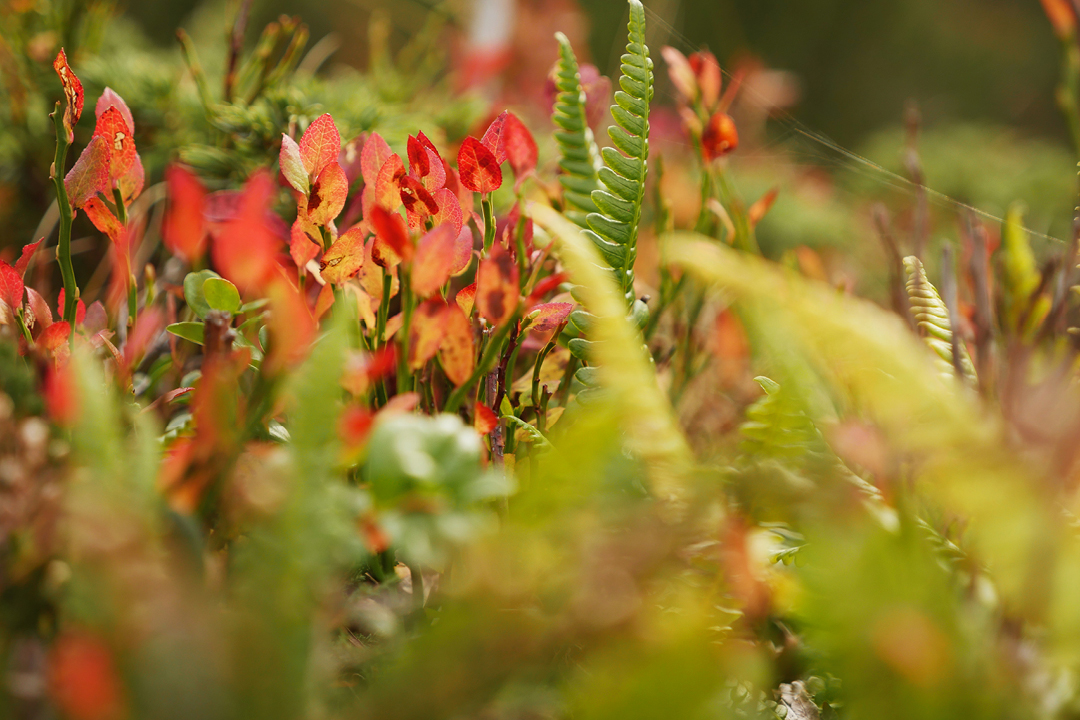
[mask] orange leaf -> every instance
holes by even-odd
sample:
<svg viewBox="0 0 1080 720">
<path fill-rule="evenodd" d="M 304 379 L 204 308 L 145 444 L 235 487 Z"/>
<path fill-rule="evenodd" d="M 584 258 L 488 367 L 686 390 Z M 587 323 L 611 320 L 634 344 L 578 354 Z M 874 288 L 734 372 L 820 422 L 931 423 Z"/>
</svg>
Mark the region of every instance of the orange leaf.
<svg viewBox="0 0 1080 720">
<path fill-rule="evenodd" d="M 95 116 L 99 118 L 108 109 L 114 107 L 118 109 L 126 123 L 128 128 L 133 132 L 135 131 L 135 125 L 132 114 L 125 102 L 118 94 L 109 87 L 105 87 L 95 106 Z"/>
<path fill-rule="evenodd" d="M 374 187 L 373 203 L 386 210 L 391 211 L 395 210 L 402 204 L 400 180 L 406 176 L 404 165 L 399 155 L 393 154 L 385 162 L 379 172 Z M 370 209 L 365 207 L 365 213 L 370 213 Z"/>
<path fill-rule="evenodd" d="M 459 231 L 455 240 L 453 269 L 451 274 L 456 277 L 466 272 L 470 265 L 472 260 L 474 240 L 471 229 L 467 226 L 462 226 Z"/>
<path fill-rule="evenodd" d="M 291 227 L 290 236 L 290 255 L 298 268 L 302 269 L 319 254 L 321 247 L 321 236 L 316 225 L 298 216 Z"/>
<path fill-rule="evenodd" d="M 769 211 L 777 198 L 779 190 L 778 188 L 773 188 L 751 205 L 747 212 L 747 220 L 751 228 L 756 227 Z"/>
<path fill-rule="evenodd" d="M 274 189 L 272 179 L 266 170 L 258 170 L 246 183 L 239 200 L 240 207 L 236 216 L 226 222 L 212 245 L 212 255 L 214 264 L 224 277 L 236 284 L 242 293 L 251 288 L 260 288 L 268 282 L 276 266 L 275 258 L 278 241 L 266 224 L 266 211 Z"/>
<path fill-rule="evenodd" d="M 412 271 L 412 289 L 420 298 L 425 298 L 437 292 L 449 279 L 453 269 L 456 234 L 452 225 L 446 224 L 434 228 L 422 237 L 417 245 Z"/>
<path fill-rule="evenodd" d="M 361 152 L 361 174 L 366 185 L 374 185 L 385 162 L 393 155 L 391 148 L 378 133 L 372 133 L 365 142 Z"/>
<path fill-rule="evenodd" d="M 409 332 L 408 362 L 410 369 L 415 370 L 419 368 L 436 354 L 446 332 L 446 326 L 443 319 L 443 313 L 447 306 L 441 298 L 432 298 L 420 304 L 416 309 L 412 317 Z"/>
<path fill-rule="evenodd" d="M 422 217 L 434 215 L 440 208 L 432 196 L 420 181 L 410 176 L 402 176 L 400 180 L 400 199 L 404 204 L 407 212 L 416 214 Z"/>
<path fill-rule="evenodd" d="M 531 133 L 518 117 L 508 112 L 502 132 L 506 151 L 506 156 L 518 182 L 527 174 L 535 169 L 537 163 L 538 151 L 536 143 Z"/>
<path fill-rule="evenodd" d="M 38 346 L 59 360 L 66 358 L 70 351 L 68 343 L 71 332 L 71 325 L 65 321 L 52 323 L 41 333 L 36 342 Z"/>
<path fill-rule="evenodd" d="M 73 139 L 73 127 L 80 119 L 84 104 L 84 91 L 80 81 L 69 66 L 65 51 L 61 48 L 53 63 L 53 67 L 61 80 L 66 100 L 63 118 L 63 125 L 67 133 L 67 142 L 71 143 Z"/>
<path fill-rule="evenodd" d="M 734 151 L 738 146 L 738 135 L 736 127 L 731 117 L 721 111 L 713 114 L 703 131 L 701 139 L 702 153 L 706 162 L 722 157 Z"/>
<path fill-rule="evenodd" d="M 63 362 L 50 365 L 46 371 L 43 386 L 43 393 L 46 409 L 50 418 L 59 425 L 66 426 L 72 426 L 78 418 L 79 412 L 79 401 L 74 373 L 69 363 Z"/>
<path fill-rule="evenodd" d="M 66 177 L 64 183 L 70 204 L 75 208 L 79 208 L 98 193 L 107 193 L 110 187 L 109 164 L 110 166 L 110 145 L 103 137 L 94 137 L 86 147 Z"/>
<path fill-rule="evenodd" d="M 477 284 L 474 283 L 459 290 L 455 297 L 455 302 L 463 311 L 466 316 L 471 316 L 474 307 Z"/>
<path fill-rule="evenodd" d="M 366 442 L 374 422 L 374 414 L 369 410 L 358 405 L 350 405 L 344 411 L 339 420 L 338 430 L 339 436 L 346 447 L 353 448 L 362 447 Z"/>
<path fill-rule="evenodd" d="M 489 148 L 472 137 L 467 137 L 462 144 L 458 157 L 458 166 L 462 185 L 473 192 L 489 193 L 497 189 L 502 185 L 502 173 L 495 155 Z"/>
<path fill-rule="evenodd" d="M 324 114 L 312 122 L 302 136 L 298 146 L 303 165 L 309 177 L 313 179 L 318 177 L 329 164 L 337 162 L 341 147 L 341 138 L 332 118 L 329 114 Z"/>
<path fill-rule="evenodd" d="M 39 326 L 43 329 L 49 326 L 53 323 L 53 318 L 51 310 L 47 302 L 37 291 L 30 287 L 25 288 L 27 298 L 26 307 L 29 311 L 26 316 L 26 325 L 35 327 Z"/>
<path fill-rule="evenodd" d="M 467 382 L 473 373 L 475 364 L 475 354 L 473 328 L 465 313 L 456 305 L 447 307 L 443 312 L 443 320 L 445 336 L 439 350 L 439 358 L 445 374 L 456 387 Z"/>
<path fill-rule="evenodd" d="M 325 226 L 334 220 L 341 212 L 344 207 L 348 192 L 348 182 L 344 172 L 335 159 L 326 165 L 313 184 L 306 205 L 306 213 L 309 220 L 318 225 Z"/>
<path fill-rule="evenodd" d="M 503 111 L 494 119 L 486 130 L 481 139 L 481 143 L 489 149 L 493 154 L 497 163 L 500 164 L 507 159 L 507 151 L 505 143 L 504 129 L 506 121 L 509 115 L 509 111 Z"/>
<path fill-rule="evenodd" d="M 108 108 L 98 117 L 93 136 L 103 138 L 109 145 L 109 175 L 111 182 L 116 183 L 131 170 L 137 154 L 132 131 L 119 108 L 114 106 Z"/>
<path fill-rule="evenodd" d="M 4 261 L 0 260 L 0 298 L 14 313 L 22 307 L 24 291 L 24 286 L 22 275 Z"/>
<path fill-rule="evenodd" d="M 449 223 L 453 224 L 456 233 L 461 231 L 463 224 L 463 217 L 461 207 L 457 197 L 453 192 L 444 187 L 436 191 L 433 198 L 437 205 L 438 210 L 432 217 L 433 226 Z"/>
<path fill-rule="evenodd" d="M 168 204 L 162 227 L 162 237 L 167 248 L 174 254 L 191 263 L 203 256 L 206 249 L 206 225 L 204 214 L 206 190 L 198 179 L 192 172 L 180 165 L 170 165 L 165 171 L 168 200 Z"/>
<path fill-rule="evenodd" d="M 564 273 L 559 272 L 551 275 L 539 281 L 529 295 L 526 301 L 526 306 L 531 307 L 535 305 L 548 293 L 554 290 L 561 284 L 566 281 L 566 277 Z"/>
<path fill-rule="evenodd" d="M 498 418 L 494 411 L 482 403 L 476 402 L 474 409 L 474 426 L 478 433 L 485 435 L 494 430 L 498 423 Z"/>
<path fill-rule="evenodd" d="M 546 303 L 535 306 L 525 317 L 522 321 L 522 329 L 528 329 L 541 332 L 550 332 L 565 322 L 573 307 L 573 303 Z"/>
<path fill-rule="evenodd" d="M 711 110 L 719 99 L 722 85 L 721 69 L 714 55 L 705 49 L 691 54 L 688 60 L 690 66 L 694 74 L 701 96 L 701 102 L 707 110 Z"/>
<path fill-rule="evenodd" d="M 413 249 L 404 220 L 399 214 L 385 210 L 381 206 L 377 206 L 372 209 L 370 221 L 375 233 L 375 241 L 372 247 L 372 258 L 375 263 L 386 269 L 395 266 L 401 262 L 411 260 Z"/>
<path fill-rule="evenodd" d="M 326 282 L 340 285 L 355 274 L 363 264 L 364 258 L 364 243 L 365 239 L 363 230 L 359 228 L 353 228 L 338 238 L 324 254 L 320 266 L 322 277 Z"/>
<path fill-rule="evenodd" d="M 417 137 L 409 136 L 407 148 L 407 152 L 410 164 L 410 175 L 419 180 L 431 194 L 446 186 L 446 174 L 441 157 L 435 147 L 423 132 L 419 132 Z"/>
<path fill-rule="evenodd" d="M 495 243 L 488 257 L 481 260 L 477 273 L 477 288 L 475 301 L 479 314 L 495 326 L 501 325 L 513 315 L 518 303 L 519 287 L 519 275 L 517 265 L 507 250 L 500 243 Z"/>
<path fill-rule="evenodd" d="M 294 286 L 281 273 L 274 276 L 268 292 L 270 300 L 271 313 L 267 324 L 271 335 L 270 352 L 265 361 L 270 372 L 275 372 L 284 366 L 296 364 L 306 356 L 317 331 L 317 324 L 304 298 Z"/>
<path fill-rule="evenodd" d="M 145 180 L 145 172 L 140 157 L 136 154 L 133 162 L 129 170 L 117 180 L 117 185 L 121 192 L 122 197 L 125 203 L 129 203 L 140 194 L 144 186 Z"/>
<path fill-rule="evenodd" d="M 328 283 L 323 285 L 316 300 L 313 316 L 316 320 L 320 320 L 333 305 L 335 301 L 335 297 L 332 285 Z"/>
<path fill-rule="evenodd" d="M 95 196 L 86 202 L 83 209 L 94 226 L 114 242 L 119 242 L 123 236 L 125 228 L 99 198 Z"/>
<path fill-rule="evenodd" d="M 90 634 L 74 632 L 67 632 L 58 639 L 52 649 L 49 664 L 49 676 L 50 694 L 64 714 L 74 720 L 116 720 L 125 716 L 121 682 L 110 650 L 103 640 Z"/>
</svg>

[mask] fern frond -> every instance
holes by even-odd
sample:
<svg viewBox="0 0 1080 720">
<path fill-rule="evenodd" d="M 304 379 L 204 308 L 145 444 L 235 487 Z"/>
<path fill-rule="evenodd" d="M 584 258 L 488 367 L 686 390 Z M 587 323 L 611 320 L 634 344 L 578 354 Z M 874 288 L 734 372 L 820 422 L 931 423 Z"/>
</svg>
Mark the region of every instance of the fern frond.
<svg viewBox="0 0 1080 720">
<path fill-rule="evenodd" d="M 608 264 L 615 270 L 618 281 L 627 298 L 628 307 L 633 304 L 633 269 L 636 256 L 636 242 L 644 195 L 648 156 L 649 108 L 653 93 L 653 66 L 645 40 L 645 21 L 644 8 L 639 0 L 629 0 L 628 42 L 621 58 L 621 75 L 611 111 L 615 123 L 607 131 L 615 147 L 604 147 L 602 154 L 605 164 L 599 171 L 599 178 L 605 189 L 593 190 L 591 197 L 599 211 L 587 215 L 588 234 Z"/>
<path fill-rule="evenodd" d="M 563 33 L 559 32 L 555 36 L 559 44 L 560 57 L 557 68 L 556 81 L 557 96 L 551 119 L 557 128 L 554 135 L 560 154 L 559 166 L 562 172 L 558 178 L 564 190 L 565 215 L 581 227 L 586 228 L 586 215 L 599 210 L 590 195 L 598 188 L 598 170 L 601 165 L 600 156 L 591 130 L 587 122 L 585 93 L 581 85 L 578 63 L 568 39 Z"/>
<path fill-rule="evenodd" d="M 904 264 L 907 275 L 907 289 L 912 313 L 917 325 L 925 340 L 938 357 L 937 363 L 945 377 L 952 377 L 954 373 L 953 350 L 953 333 L 946 306 L 935 287 L 930 283 L 920 260 L 912 255 L 904 259 Z M 961 341 L 957 346 L 960 353 L 960 367 L 965 381 L 976 385 L 977 379 L 974 366 L 964 345 Z"/>
</svg>

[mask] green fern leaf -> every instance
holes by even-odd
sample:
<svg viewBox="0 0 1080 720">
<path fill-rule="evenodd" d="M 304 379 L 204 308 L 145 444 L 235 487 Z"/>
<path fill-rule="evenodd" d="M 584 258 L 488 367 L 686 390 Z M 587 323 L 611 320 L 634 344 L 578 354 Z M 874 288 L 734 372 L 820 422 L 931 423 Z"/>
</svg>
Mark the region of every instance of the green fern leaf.
<svg viewBox="0 0 1080 720">
<path fill-rule="evenodd" d="M 910 300 L 911 310 L 917 325 L 925 340 L 938 357 L 937 362 L 944 376 L 952 377 L 954 373 L 952 342 L 952 330 L 946 306 L 935 287 L 930 283 L 920 260 L 912 255 L 903 259 L 907 275 L 907 290 Z M 972 384 L 978 384 L 974 366 L 962 341 L 958 346 L 960 354 L 960 366 L 964 380 Z"/>
<path fill-rule="evenodd" d="M 560 32 L 555 34 L 561 51 L 557 68 L 556 81 L 557 96 L 552 119 L 557 128 L 554 134 L 560 153 L 559 165 L 562 172 L 559 178 L 564 190 L 565 215 L 582 228 L 587 228 L 585 216 L 598 210 L 591 196 L 598 187 L 598 170 L 601 165 L 600 155 L 586 117 L 586 99 L 581 84 L 578 64 L 572 48 L 566 36 Z"/>
</svg>

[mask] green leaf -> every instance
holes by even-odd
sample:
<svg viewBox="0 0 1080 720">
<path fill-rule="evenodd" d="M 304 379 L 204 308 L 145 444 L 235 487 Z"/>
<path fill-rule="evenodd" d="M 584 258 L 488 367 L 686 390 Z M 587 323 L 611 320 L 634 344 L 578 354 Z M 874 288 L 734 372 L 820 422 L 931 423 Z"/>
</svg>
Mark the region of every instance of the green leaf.
<svg viewBox="0 0 1080 720">
<path fill-rule="evenodd" d="M 178 322 L 167 326 L 166 330 L 176 336 L 190 341 L 200 345 L 204 344 L 204 325 L 200 322 Z"/>
<path fill-rule="evenodd" d="M 203 295 L 208 306 L 213 309 L 231 313 L 237 313 L 242 305 L 238 289 L 229 281 L 219 277 L 209 277 L 203 283 Z"/>
<path fill-rule="evenodd" d="M 915 256 L 904 258 L 904 263 L 907 274 L 907 288 L 911 310 L 919 330 L 926 342 L 938 357 L 938 364 L 944 376 L 951 377 L 954 373 L 953 353 L 952 346 L 953 333 L 946 306 L 935 288 L 928 279 L 922 264 Z M 973 385 L 978 384 L 974 366 L 963 342 L 957 344 L 960 355 L 959 367 L 961 368 L 964 380 Z"/>
<path fill-rule="evenodd" d="M 562 130 L 553 133 L 560 152 L 560 182 L 563 186 L 567 217 L 584 228 L 586 215 L 597 210 L 591 196 L 592 191 L 598 189 L 597 171 L 601 164 L 597 147 L 586 118 L 586 97 L 581 85 L 578 64 L 572 48 L 566 36 L 556 32 L 560 55 L 556 75 L 556 88 L 558 92 L 552 116 L 553 123 Z"/>
<path fill-rule="evenodd" d="M 184 296 L 188 305 L 199 318 L 204 319 L 213 308 L 208 304 L 204 294 L 204 283 L 207 279 L 221 277 L 210 269 L 189 273 L 184 279 Z"/>
</svg>

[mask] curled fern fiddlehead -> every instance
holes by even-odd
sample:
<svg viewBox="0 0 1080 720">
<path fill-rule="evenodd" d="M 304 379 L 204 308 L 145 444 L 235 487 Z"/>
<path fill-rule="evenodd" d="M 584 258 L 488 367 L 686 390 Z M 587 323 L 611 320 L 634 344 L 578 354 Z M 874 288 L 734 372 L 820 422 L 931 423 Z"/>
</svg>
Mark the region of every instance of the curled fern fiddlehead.
<svg viewBox="0 0 1080 720">
<path fill-rule="evenodd" d="M 911 310 L 919 330 L 926 342 L 938 357 L 938 363 L 944 376 L 950 377 L 954 376 L 953 345 L 953 333 L 946 306 L 935 287 L 930 283 L 920 260 L 912 255 L 904 259 L 904 264 L 907 275 L 907 290 L 910 301 Z M 959 366 L 965 381 L 973 385 L 977 383 L 975 368 L 963 343 L 957 343 L 960 355 Z"/>
<path fill-rule="evenodd" d="M 591 130 L 587 121 L 585 94 L 581 84 L 578 64 L 571 45 L 565 35 L 560 32 L 555 34 L 559 45 L 560 58 L 557 67 L 556 82 L 557 96 L 552 119 L 557 128 L 554 135 L 560 154 L 559 166 L 562 172 L 558 178 L 563 188 L 564 214 L 582 228 L 586 228 L 586 215 L 598 210 L 591 193 L 598 188 L 598 170 L 601 164 L 599 153 Z"/>
</svg>

